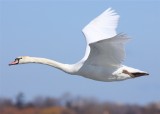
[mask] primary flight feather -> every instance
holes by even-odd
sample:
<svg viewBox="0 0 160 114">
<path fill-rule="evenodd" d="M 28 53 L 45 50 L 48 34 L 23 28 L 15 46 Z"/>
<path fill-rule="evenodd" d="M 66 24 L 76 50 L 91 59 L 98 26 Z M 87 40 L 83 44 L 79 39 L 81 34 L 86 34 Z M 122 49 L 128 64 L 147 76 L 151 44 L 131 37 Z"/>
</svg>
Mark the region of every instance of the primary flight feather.
<svg viewBox="0 0 160 114">
<path fill-rule="evenodd" d="M 78 75 L 95 80 L 102 81 L 117 81 L 121 80 L 130 79 L 137 77 L 148 75 L 150 75 L 148 73 L 140 70 L 123 65 L 122 65 L 125 55 L 124 45 L 128 39 L 127 35 L 121 34 L 117 34 L 116 31 L 117 26 L 119 18 L 119 16 L 115 11 L 110 8 L 109 8 L 93 20 L 87 25 L 86 25 L 82 31 L 83 32 L 87 42 L 86 51 L 84 57 L 78 62 L 74 64 L 65 64 L 52 60 L 44 58 L 34 57 L 24 56 L 18 57 L 11 63 L 9 65 L 23 64 L 28 63 L 37 63 L 49 65 L 64 71 L 65 72 L 74 75 Z"/>
</svg>

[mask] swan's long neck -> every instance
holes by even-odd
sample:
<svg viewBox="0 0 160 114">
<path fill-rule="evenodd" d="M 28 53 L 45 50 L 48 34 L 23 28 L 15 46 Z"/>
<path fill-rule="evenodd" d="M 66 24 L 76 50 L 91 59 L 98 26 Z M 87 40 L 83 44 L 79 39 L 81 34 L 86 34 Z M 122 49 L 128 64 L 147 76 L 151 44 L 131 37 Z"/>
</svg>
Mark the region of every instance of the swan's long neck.
<svg viewBox="0 0 160 114">
<path fill-rule="evenodd" d="M 59 69 L 67 73 L 74 74 L 75 71 L 73 65 L 65 64 L 52 60 L 44 58 L 34 57 L 29 57 L 29 59 L 27 59 L 26 63 L 36 63 L 48 65 Z"/>
</svg>

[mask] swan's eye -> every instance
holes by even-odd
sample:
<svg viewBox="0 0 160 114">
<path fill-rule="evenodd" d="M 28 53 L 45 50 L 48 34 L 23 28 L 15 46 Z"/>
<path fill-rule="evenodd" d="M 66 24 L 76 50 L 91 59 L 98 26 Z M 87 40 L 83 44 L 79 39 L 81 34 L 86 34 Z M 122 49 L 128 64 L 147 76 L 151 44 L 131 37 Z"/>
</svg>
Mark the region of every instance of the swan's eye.
<svg viewBox="0 0 160 114">
<path fill-rule="evenodd" d="M 17 64 L 19 64 L 20 59 L 23 59 L 21 58 L 16 58 L 14 62 Z"/>
<path fill-rule="evenodd" d="M 15 61 L 18 61 L 19 64 L 19 60 L 23 58 L 17 58 L 16 57 Z"/>
</svg>

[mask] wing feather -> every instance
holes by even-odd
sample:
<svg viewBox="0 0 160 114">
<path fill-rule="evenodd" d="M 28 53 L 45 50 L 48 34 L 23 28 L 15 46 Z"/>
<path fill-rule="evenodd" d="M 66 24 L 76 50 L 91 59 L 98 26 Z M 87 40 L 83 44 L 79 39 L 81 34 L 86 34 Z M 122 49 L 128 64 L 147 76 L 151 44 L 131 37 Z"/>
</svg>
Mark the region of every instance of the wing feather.
<svg viewBox="0 0 160 114">
<path fill-rule="evenodd" d="M 108 38 L 110 38 L 116 35 L 116 30 L 115 30 L 117 27 L 119 16 L 120 15 L 117 15 L 115 11 L 110 8 L 109 8 L 100 15 L 90 22 L 89 24 L 85 26 L 83 30 L 82 30 L 86 38 L 87 44 L 88 44 L 101 40 Z"/>
</svg>

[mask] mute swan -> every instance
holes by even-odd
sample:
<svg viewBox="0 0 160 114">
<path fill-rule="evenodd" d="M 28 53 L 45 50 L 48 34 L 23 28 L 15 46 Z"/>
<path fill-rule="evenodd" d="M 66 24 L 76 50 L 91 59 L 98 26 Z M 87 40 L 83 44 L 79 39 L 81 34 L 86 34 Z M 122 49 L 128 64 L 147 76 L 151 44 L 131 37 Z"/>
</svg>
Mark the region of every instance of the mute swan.
<svg viewBox="0 0 160 114">
<path fill-rule="evenodd" d="M 48 59 L 44 58 L 33 57 L 25 56 L 17 57 L 14 62 L 13 62 L 8 65 L 13 65 L 29 63 L 34 63 L 45 64 L 59 69 L 67 73 L 74 75 L 78 75 L 95 80 L 108 82 L 111 81 L 118 81 L 127 79 L 131 79 L 137 77 L 146 75 L 150 75 L 148 73 L 137 69 L 126 66 L 121 64 L 124 58 L 125 54 L 124 46 L 125 42 L 129 39 L 126 35 L 122 34 L 117 34 L 115 29 L 117 28 L 117 25 L 119 17 L 115 11 L 110 8 L 103 12 L 103 13 L 93 20 L 82 30 L 86 38 L 87 45 L 86 48 L 85 56 L 78 62 L 74 64 L 65 64 Z"/>
</svg>

